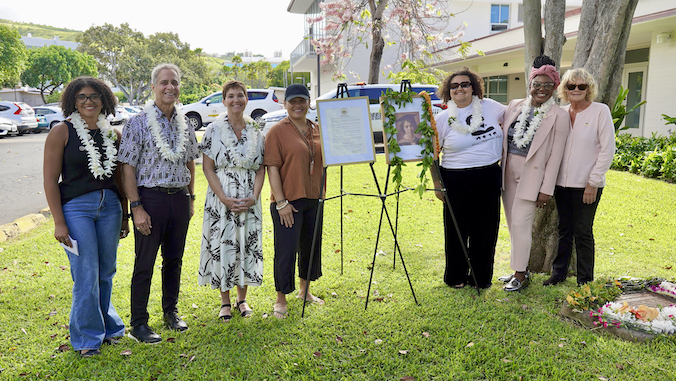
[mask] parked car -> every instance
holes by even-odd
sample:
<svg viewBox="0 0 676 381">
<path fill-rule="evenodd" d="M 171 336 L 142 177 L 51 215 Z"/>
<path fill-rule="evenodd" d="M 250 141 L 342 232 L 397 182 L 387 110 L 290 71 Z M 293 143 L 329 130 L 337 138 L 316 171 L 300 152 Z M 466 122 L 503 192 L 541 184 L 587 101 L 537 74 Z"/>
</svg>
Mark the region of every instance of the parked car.
<svg viewBox="0 0 676 381">
<path fill-rule="evenodd" d="M 132 116 L 142 111 L 142 109 L 136 106 L 122 106 L 127 112 L 130 116 Z"/>
<path fill-rule="evenodd" d="M 49 130 L 55 125 L 61 121 L 65 120 L 61 108 L 56 106 L 48 106 L 44 105 L 42 106 L 38 106 L 34 108 L 35 115 L 39 117 L 43 116 L 46 120 L 42 125 L 38 127 L 42 128 L 46 127 L 46 129 Z"/>
<path fill-rule="evenodd" d="M 195 103 L 182 106 L 181 109 L 185 114 L 188 119 L 190 126 L 197 130 L 213 121 L 218 115 L 227 110 L 222 102 L 222 92 L 216 92 Z M 246 107 L 244 113 L 251 116 L 253 119 L 258 120 L 264 115 L 269 112 L 279 110 L 282 108 L 277 97 L 272 89 L 247 89 L 249 102 Z"/>
<path fill-rule="evenodd" d="M 13 120 L 16 125 L 20 135 L 35 130 L 38 126 L 38 121 L 35 115 L 33 108 L 26 103 L 20 102 L 0 101 L 0 117 L 4 117 Z"/>
<path fill-rule="evenodd" d="M 1 117 L 0 118 L 0 138 L 1 138 L 10 134 L 11 133 L 18 134 L 18 129 L 16 125 L 13 120 L 7 118 Z"/>
<path fill-rule="evenodd" d="M 383 132 L 381 116 L 380 102 L 379 98 L 388 88 L 398 92 L 401 85 L 381 84 L 356 84 L 347 87 L 347 91 L 350 97 L 368 96 L 370 108 L 372 129 L 375 144 L 383 144 Z M 424 90 L 429 93 L 432 101 L 433 115 L 437 114 L 446 108 L 442 101 L 436 96 L 437 85 L 429 85 L 413 84 L 411 87 L 412 91 L 418 93 Z M 288 115 L 285 109 L 265 114 L 259 122 L 264 135 L 270 127 Z M 318 122 L 316 106 L 316 102 L 312 102 L 311 107 L 307 114 L 307 118 Z M 336 98 L 336 90 L 334 89 L 317 98 L 317 100 L 331 99 Z"/>
<path fill-rule="evenodd" d="M 115 115 L 110 115 L 109 114 L 108 119 L 111 125 L 115 126 L 116 125 L 124 125 L 131 116 L 129 112 L 125 109 L 125 107 L 118 105 L 115 110 L 116 111 Z"/>
</svg>

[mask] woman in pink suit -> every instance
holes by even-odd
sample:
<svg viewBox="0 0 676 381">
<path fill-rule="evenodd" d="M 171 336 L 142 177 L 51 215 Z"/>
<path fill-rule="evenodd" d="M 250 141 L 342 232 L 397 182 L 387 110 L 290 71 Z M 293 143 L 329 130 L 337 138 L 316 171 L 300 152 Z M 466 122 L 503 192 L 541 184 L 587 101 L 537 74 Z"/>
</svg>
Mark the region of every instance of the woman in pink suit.
<svg viewBox="0 0 676 381">
<path fill-rule="evenodd" d="M 500 277 L 500 280 L 507 282 L 504 291 L 518 291 L 527 286 L 530 280 L 527 271 L 532 241 L 532 228 L 535 209 L 544 207 L 553 194 L 570 126 L 570 116 L 556 105 L 552 96 L 560 81 L 555 62 L 545 55 L 536 58 L 529 76 L 529 96 L 525 99 L 511 101 L 505 114 L 503 126 L 503 152 L 502 156 L 503 188 L 503 203 L 511 241 L 511 257 L 510 266 L 515 272 L 513 276 Z"/>
</svg>

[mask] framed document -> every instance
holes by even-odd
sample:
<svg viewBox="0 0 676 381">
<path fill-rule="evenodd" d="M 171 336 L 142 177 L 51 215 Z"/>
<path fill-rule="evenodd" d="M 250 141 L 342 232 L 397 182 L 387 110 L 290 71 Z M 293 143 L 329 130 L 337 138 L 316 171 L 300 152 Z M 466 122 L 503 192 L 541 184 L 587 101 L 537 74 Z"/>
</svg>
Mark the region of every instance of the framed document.
<svg viewBox="0 0 676 381">
<path fill-rule="evenodd" d="M 368 96 L 360 97 L 318 100 L 317 104 L 319 125 L 321 130 L 321 140 L 323 161 L 325 166 L 355 164 L 375 161 L 375 150 L 372 131 Z"/>
<path fill-rule="evenodd" d="M 394 156 L 394 152 L 390 152 L 388 143 L 391 138 L 396 140 L 401 151 L 395 155 L 399 157 L 405 162 L 414 161 L 421 161 L 424 155 L 421 153 L 425 148 L 417 143 L 422 138 L 422 134 L 416 132 L 418 126 L 421 122 L 423 113 L 423 103 L 425 99 L 419 96 L 414 96 L 411 103 L 407 103 L 399 107 L 395 104 L 394 121 L 397 130 L 396 134 L 391 134 L 384 131 L 385 151 L 387 163 L 390 164 Z M 388 122 L 384 111 L 381 105 L 381 111 L 383 119 L 383 125 Z"/>
</svg>

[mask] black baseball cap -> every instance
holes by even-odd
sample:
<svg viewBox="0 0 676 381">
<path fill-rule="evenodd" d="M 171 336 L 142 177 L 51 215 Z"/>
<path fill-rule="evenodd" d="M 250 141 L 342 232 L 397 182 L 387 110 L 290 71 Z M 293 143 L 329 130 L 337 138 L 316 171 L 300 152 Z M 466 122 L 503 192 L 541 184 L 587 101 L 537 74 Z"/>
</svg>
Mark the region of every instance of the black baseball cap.
<svg viewBox="0 0 676 381">
<path fill-rule="evenodd" d="M 285 95 L 285 101 L 291 100 L 291 99 L 299 97 L 309 100 L 310 96 L 309 92 L 306 86 L 297 83 L 291 85 L 286 88 Z"/>
</svg>

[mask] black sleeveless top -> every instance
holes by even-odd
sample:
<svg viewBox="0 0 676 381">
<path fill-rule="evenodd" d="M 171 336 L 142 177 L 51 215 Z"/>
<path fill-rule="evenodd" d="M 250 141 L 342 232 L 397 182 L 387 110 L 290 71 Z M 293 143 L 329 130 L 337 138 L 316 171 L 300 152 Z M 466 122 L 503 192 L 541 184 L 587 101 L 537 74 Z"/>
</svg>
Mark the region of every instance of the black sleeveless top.
<svg viewBox="0 0 676 381">
<path fill-rule="evenodd" d="M 102 180 L 96 179 L 89 170 L 89 158 L 72 123 L 68 121 L 64 121 L 68 128 L 69 135 L 67 144 L 64 149 L 64 153 L 61 176 L 61 181 L 59 184 L 62 205 L 76 197 L 94 191 L 104 189 L 110 189 L 116 192 L 119 197 L 120 193 L 114 180 L 114 175 L 109 178 L 105 178 Z M 94 142 L 101 155 L 101 165 L 107 159 L 103 145 L 103 138 L 99 130 L 89 130 L 90 136 L 93 136 Z"/>
</svg>

